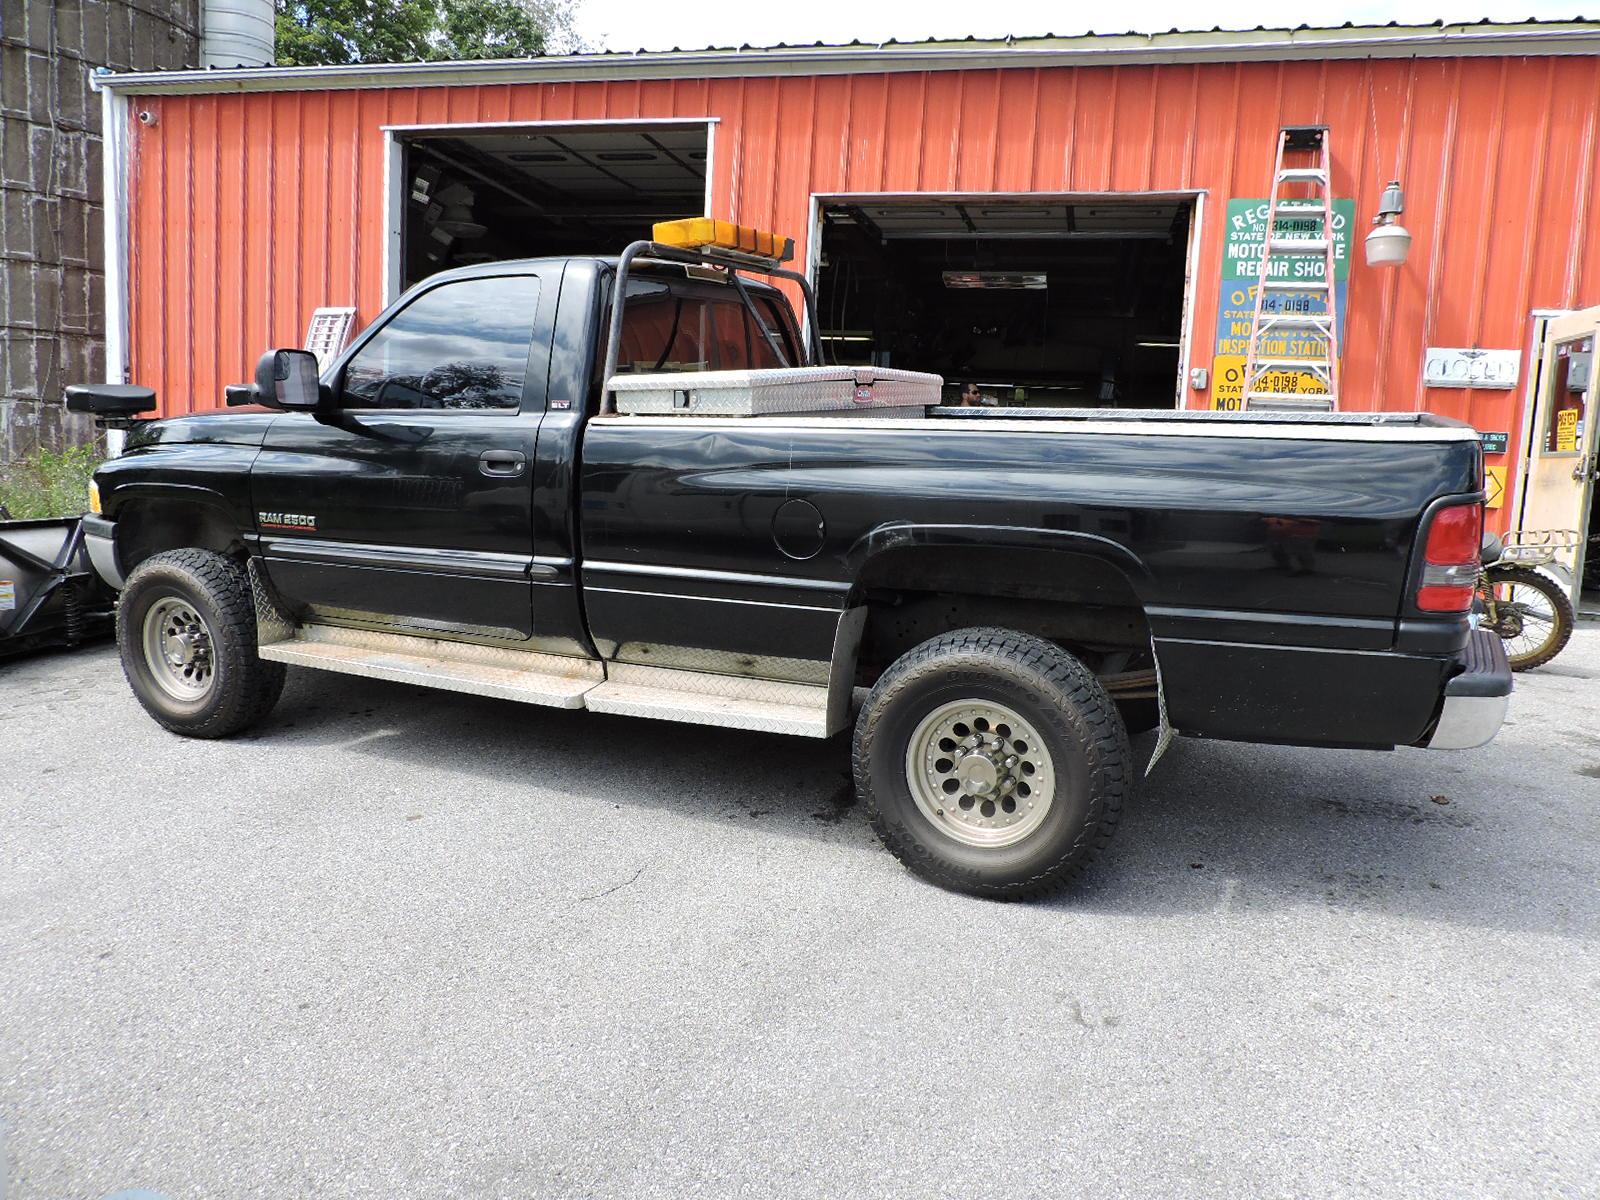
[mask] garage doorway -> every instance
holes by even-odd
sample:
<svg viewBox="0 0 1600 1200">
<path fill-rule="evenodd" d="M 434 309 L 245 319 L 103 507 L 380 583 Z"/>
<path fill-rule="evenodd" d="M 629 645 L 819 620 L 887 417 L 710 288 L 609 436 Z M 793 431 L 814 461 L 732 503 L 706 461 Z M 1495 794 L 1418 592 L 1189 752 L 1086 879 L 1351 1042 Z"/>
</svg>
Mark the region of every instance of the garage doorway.
<svg viewBox="0 0 1600 1200">
<path fill-rule="evenodd" d="M 924 369 L 945 376 L 947 404 L 975 385 L 983 402 L 1010 406 L 1172 408 L 1180 401 L 1187 323 L 1187 281 L 1195 226 L 1195 196 L 939 196 L 817 196 L 813 270 L 825 348 L 841 362 Z"/>
<path fill-rule="evenodd" d="M 399 127 L 389 129 L 389 284 L 391 297 L 430 275 L 449 268 L 509 259 L 590 254 L 617 255 L 629 242 L 648 236 L 652 223 L 707 214 L 712 122 L 698 119 L 663 122 L 603 122 L 483 126 Z"/>
</svg>

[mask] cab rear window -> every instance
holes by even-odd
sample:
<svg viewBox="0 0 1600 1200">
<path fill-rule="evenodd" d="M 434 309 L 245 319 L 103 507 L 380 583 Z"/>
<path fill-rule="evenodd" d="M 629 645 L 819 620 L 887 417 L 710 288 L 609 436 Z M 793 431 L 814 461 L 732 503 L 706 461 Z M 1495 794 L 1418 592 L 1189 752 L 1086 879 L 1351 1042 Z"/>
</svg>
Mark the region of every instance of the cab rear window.
<svg viewBox="0 0 1600 1200">
<path fill-rule="evenodd" d="M 783 362 L 735 292 L 719 296 L 708 291 L 680 292 L 666 285 L 642 280 L 630 280 L 624 315 L 618 367 L 620 373 L 638 373 L 762 369 L 798 364 L 787 326 L 773 301 L 763 295 L 752 298 L 769 329 L 777 335 L 790 362 Z"/>
</svg>

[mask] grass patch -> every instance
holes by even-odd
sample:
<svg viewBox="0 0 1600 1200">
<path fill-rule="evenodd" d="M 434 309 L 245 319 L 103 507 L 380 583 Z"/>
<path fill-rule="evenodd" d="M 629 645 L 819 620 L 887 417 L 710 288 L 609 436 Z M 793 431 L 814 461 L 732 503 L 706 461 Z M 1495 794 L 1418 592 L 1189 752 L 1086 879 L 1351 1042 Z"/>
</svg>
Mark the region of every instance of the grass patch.
<svg viewBox="0 0 1600 1200">
<path fill-rule="evenodd" d="M 0 465 L 0 519 L 29 519 L 76 516 L 87 511 L 88 498 L 87 491 L 92 473 L 104 458 L 98 445 L 90 444 L 59 451 L 40 450 L 18 461 Z"/>
</svg>

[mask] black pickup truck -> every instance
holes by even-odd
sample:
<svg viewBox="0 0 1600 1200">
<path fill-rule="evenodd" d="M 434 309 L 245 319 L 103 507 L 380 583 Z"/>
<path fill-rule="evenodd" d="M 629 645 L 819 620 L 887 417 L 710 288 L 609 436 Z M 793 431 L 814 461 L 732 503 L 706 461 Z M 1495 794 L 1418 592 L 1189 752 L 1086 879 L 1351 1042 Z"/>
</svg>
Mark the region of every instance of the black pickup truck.
<svg viewBox="0 0 1600 1200">
<path fill-rule="evenodd" d="M 233 410 L 141 422 L 154 394 L 130 386 L 74 388 L 70 403 L 127 429 L 125 452 L 98 470 L 85 534 L 97 571 L 121 592 L 117 626 L 124 670 L 141 703 L 165 728 L 194 737 L 226 736 L 259 720 L 276 702 L 288 663 L 546 705 L 824 738 L 852 728 L 856 785 L 885 844 L 914 870 L 943 885 L 987 896 L 1040 896 L 1077 877 L 1111 835 L 1134 778 L 1128 731 L 1236 740 L 1377 749 L 1480 746 L 1500 727 L 1512 682 L 1499 641 L 1469 623 L 1482 522 L 1482 454 L 1471 428 L 1428 415 L 1157 413 L 903 406 L 757 415 L 703 415 L 687 384 L 666 413 L 618 413 L 615 402 L 633 373 L 782 371 L 816 363 L 815 316 L 803 327 L 781 291 L 748 272 L 801 278 L 731 247 L 636 244 L 623 256 L 492 263 L 433 276 L 401 297 L 322 372 L 304 351 L 269 351 L 252 386 L 228 390 Z"/>
</svg>

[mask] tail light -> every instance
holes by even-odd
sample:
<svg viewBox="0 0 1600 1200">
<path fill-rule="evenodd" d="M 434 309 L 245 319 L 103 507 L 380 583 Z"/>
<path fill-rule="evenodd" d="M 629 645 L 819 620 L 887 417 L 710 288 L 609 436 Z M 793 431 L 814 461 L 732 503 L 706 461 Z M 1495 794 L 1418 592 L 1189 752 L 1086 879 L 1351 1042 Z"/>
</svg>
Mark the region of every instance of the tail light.
<svg viewBox="0 0 1600 1200">
<path fill-rule="evenodd" d="M 1415 597 L 1417 609 L 1430 612 L 1464 612 L 1471 607 L 1480 561 L 1484 509 L 1478 502 L 1441 508 L 1435 512 L 1427 530 L 1422 575 Z"/>
</svg>

